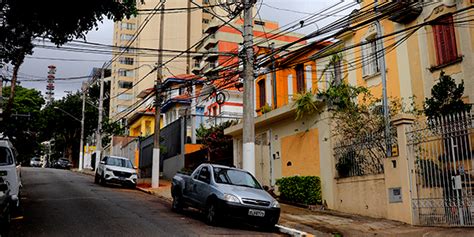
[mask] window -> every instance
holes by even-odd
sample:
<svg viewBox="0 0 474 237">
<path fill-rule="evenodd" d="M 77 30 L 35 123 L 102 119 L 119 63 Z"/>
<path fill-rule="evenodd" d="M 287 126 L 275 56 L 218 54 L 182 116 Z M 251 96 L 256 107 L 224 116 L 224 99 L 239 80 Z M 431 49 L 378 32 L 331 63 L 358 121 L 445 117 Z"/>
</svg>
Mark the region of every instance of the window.
<svg viewBox="0 0 474 237">
<path fill-rule="evenodd" d="M 293 94 L 293 76 L 291 73 L 290 76 L 289 74 L 287 78 L 288 90 L 288 95 L 289 99 L 291 99 Z"/>
<path fill-rule="evenodd" d="M 4 147 L 0 147 L 0 165 L 9 165 L 13 164 L 13 157 L 11 152 L 8 148 Z"/>
<path fill-rule="evenodd" d="M 121 57 L 119 60 L 120 63 L 122 64 L 129 65 L 133 65 L 134 63 L 134 58 L 128 57 Z"/>
<path fill-rule="evenodd" d="M 118 97 L 119 100 L 131 100 L 133 99 L 133 95 L 128 93 L 123 93 L 125 94 L 120 94 Z"/>
<path fill-rule="evenodd" d="M 131 89 L 133 86 L 133 82 L 125 81 L 118 81 L 118 84 L 119 88 L 127 89 Z"/>
<path fill-rule="evenodd" d="M 377 58 L 377 52 L 376 41 L 372 39 L 372 40 L 363 42 L 362 49 L 361 54 L 362 52 L 362 58 L 363 76 L 369 76 L 381 71 L 380 70 Z"/>
<path fill-rule="evenodd" d="M 250 174 L 246 172 L 243 171 L 224 168 L 214 167 L 214 179 L 216 183 L 229 184 L 229 185 L 242 186 L 258 189 L 262 189 L 260 185 L 256 179 Z"/>
<path fill-rule="evenodd" d="M 199 68 L 201 64 L 201 60 L 199 59 L 195 59 L 194 62 L 194 66 L 195 68 Z"/>
<path fill-rule="evenodd" d="M 134 23 L 122 22 L 121 25 L 121 29 L 132 30 L 136 29 L 136 25 Z"/>
<path fill-rule="evenodd" d="M 305 90 L 304 73 L 304 69 L 303 64 L 300 64 L 295 67 L 296 72 L 296 80 L 297 92 L 299 93 L 303 93 Z"/>
<path fill-rule="evenodd" d="M 306 87 L 307 91 L 310 92 L 312 91 L 312 66 L 309 65 L 305 67 L 305 69 Z"/>
<path fill-rule="evenodd" d="M 265 22 L 261 21 L 254 21 L 255 26 L 256 25 L 265 26 Z"/>
<path fill-rule="evenodd" d="M 132 40 L 134 36 L 135 35 L 127 34 L 121 34 L 121 40 L 128 41 Z"/>
<path fill-rule="evenodd" d="M 127 110 L 127 106 L 119 105 L 117 107 L 117 112 L 120 113 L 126 110 Z"/>
<path fill-rule="evenodd" d="M 121 46 L 120 48 L 120 52 L 127 53 L 136 53 L 136 50 L 135 49 L 131 49 L 124 46 Z"/>
<path fill-rule="evenodd" d="M 118 71 L 119 76 L 128 77 L 133 77 L 134 75 L 134 71 L 130 70 L 120 69 Z"/>
<path fill-rule="evenodd" d="M 208 167 L 203 167 L 200 172 L 199 175 L 198 180 L 202 181 L 203 182 L 209 183 L 210 181 L 210 172 Z"/>
<path fill-rule="evenodd" d="M 441 65 L 452 62 L 456 60 L 458 56 L 457 51 L 455 34 L 452 15 L 441 16 L 436 25 L 433 25 L 433 29 L 435 45 L 437 64 Z"/>
<path fill-rule="evenodd" d="M 208 19 L 202 19 L 202 23 L 207 24 L 209 24 L 210 20 Z"/>
<path fill-rule="evenodd" d="M 261 108 L 265 106 L 266 102 L 266 95 L 265 80 L 261 80 L 258 82 L 259 98 L 259 107 Z"/>
<path fill-rule="evenodd" d="M 111 157 L 110 157 L 105 161 L 107 165 L 121 167 L 129 168 L 133 168 L 133 166 L 130 160 L 117 158 Z"/>
</svg>

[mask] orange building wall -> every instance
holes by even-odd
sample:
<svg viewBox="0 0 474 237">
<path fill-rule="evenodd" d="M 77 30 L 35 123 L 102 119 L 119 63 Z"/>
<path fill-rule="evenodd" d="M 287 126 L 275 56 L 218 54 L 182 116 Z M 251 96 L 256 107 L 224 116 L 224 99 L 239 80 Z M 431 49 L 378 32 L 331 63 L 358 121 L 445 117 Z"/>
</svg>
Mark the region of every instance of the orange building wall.
<svg viewBox="0 0 474 237">
<path fill-rule="evenodd" d="M 282 176 L 285 177 L 297 175 L 303 175 L 320 176 L 320 162 L 318 134 L 318 129 L 312 129 L 307 132 L 303 132 L 282 138 L 281 142 L 282 160 Z M 290 161 L 292 165 L 289 165 Z"/>
</svg>

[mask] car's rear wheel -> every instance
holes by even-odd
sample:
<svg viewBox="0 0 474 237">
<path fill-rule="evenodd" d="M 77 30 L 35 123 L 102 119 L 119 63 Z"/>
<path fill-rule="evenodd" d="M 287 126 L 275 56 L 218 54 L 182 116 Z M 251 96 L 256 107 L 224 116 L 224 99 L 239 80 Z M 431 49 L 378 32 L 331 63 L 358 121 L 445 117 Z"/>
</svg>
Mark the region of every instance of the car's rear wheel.
<svg viewBox="0 0 474 237">
<path fill-rule="evenodd" d="M 100 184 L 102 185 L 106 185 L 106 180 L 104 175 L 103 174 L 100 178 Z"/>
<path fill-rule="evenodd" d="M 175 193 L 177 194 L 173 195 L 172 206 L 172 210 L 176 212 L 181 212 L 183 209 L 184 208 L 182 199 L 182 195 L 179 193 Z"/>
<path fill-rule="evenodd" d="M 99 184 L 99 177 L 97 173 L 96 173 L 94 178 L 94 182 L 95 184 Z"/>
<path fill-rule="evenodd" d="M 207 206 L 206 213 L 206 221 L 208 225 L 216 226 L 219 222 L 219 218 L 217 204 L 216 206 L 215 202 L 211 201 Z"/>
<path fill-rule="evenodd" d="M 7 236 L 9 230 L 11 219 L 11 215 L 10 210 L 8 210 L 3 214 L 5 215 L 3 219 L 0 219 L 0 236 Z"/>
</svg>

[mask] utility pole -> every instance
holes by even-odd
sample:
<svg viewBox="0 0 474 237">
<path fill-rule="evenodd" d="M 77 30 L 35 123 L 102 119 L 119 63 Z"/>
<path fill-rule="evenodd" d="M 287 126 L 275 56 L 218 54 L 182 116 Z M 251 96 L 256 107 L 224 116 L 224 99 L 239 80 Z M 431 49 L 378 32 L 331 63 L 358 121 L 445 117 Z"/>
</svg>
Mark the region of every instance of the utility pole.
<svg viewBox="0 0 474 237">
<path fill-rule="evenodd" d="M 95 168 L 96 170 L 98 166 L 101 159 L 102 147 L 102 136 L 101 132 L 102 128 L 103 108 L 103 100 L 104 88 L 105 68 L 105 63 L 104 63 L 101 69 L 100 88 L 99 103 L 98 114 L 99 112 L 98 119 L 97 136 L 96 149 L 96 153 Z"/>
<path fill-rule="evenodd" d="M 85 82 L 83 82 L 82 89 L 82 108 L 81 127 L 80 147 L 79 162 L 79 171 L 82 171 L 83 167 L 84 157 L 84 131 L 85 115 L 85 111 L 86 95 L 87 83 Z"/>
<path fill-rule="evenodd" d="M 154 142 L 152 162 L 152 188 L 159 188 L 160 163 L 160 134 L 161 112 L 161 92 L 162 90 L 161 85 L 162 77 L 163 69 L 162 71 L 163 63 L 163 54 L 161 50 L 158 56 L 156 85 L 155 86 L 155 121 Z M 164 9 L 166 0 L 161 0 L 162 4 L 160 13 L 161 15 L 160 20 L 159 43 L 159 49 L 163 49 L 164 25 Z"/>
<path fill-rule="evenodd" d="M 385 132 L 386 154 L 387 157 L 391 157 L 392 154 L 391 149 L 391 143 L 390 122 L 389 107 L 388 103 L 387 88 L 387 78 L 386 71 L 385 56 L 385 52 L 383 44 L 382 37 L 383 36 L 380 21 L 377 19 L 375 22 L 377 36 L 376 45 L 376 52 L 380 52 L 377 57 L 378 62 L 380 69 L 382 84 L 382 97 L 383 95 L 382 102 L 383 109 L 385 124 Z M 374 6 L 375 12 L 377 12 L 378 2 L 379 1 L 375 0 Z"/>
<path fill-rule="evenodd" d="M 277 94 L 276 77 L 276 69 L 274 51 L 274 47 L 275 43 L 273 41 L 270 45 L 271 49 L 272 61 L 272 83 L 273 101 L 273 108 L 277 108 Z"/>
<path fill-rule="evenodd" d="M 254 0 L 244 0 L 244 30 L 243 34 L 244 41 L 243 43 L 245 52 L 244 61 L 244 72 L 243 70 L 244 78 L 243 113 L 243 169 L 255 175 L 255 142 L 254 113 L 254 63 L 253 40 L 253 26 L 252 9 Z"/>
<path fill-rule="evenodd" d="M 3 121 L 3 100 L 4 102 L 3 97 L 3 78 L 4 80 L 3 76 L 0 75 L 0 121 Z"/>
</svg>

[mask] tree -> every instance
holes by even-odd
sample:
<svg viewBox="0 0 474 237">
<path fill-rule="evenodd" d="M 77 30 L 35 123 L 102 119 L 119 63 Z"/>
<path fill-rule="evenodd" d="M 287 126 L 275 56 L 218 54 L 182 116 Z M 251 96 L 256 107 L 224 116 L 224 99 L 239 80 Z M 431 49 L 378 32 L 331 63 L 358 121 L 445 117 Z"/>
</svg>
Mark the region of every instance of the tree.
<svg viewBox="0 0 474 237">
<path fill-rule="evenodd" d="M 55 141 L 54 153 L 56 154 L 56 158 L 65 157 L 73 161 L 77 160 L 79 152 L 79 144 L 80 140 L 81 124 L 78 120 L 82 119 L 82 100 L 80 92 L 76 92 L 52 103 L 47 105 L 42 111 L 42 121 L 43 125 L 42 130 L 42 139 L 47 140 L 54 139 Z M 85 118 L 85 127 L 84 131 L 85 137 L 94 133 L 97 126 L 97 114 L 98 110 L 92 105 L 86 103 Z M 69 113 L 70 115 L 66 114 L 65 112 Z M 55 109 L 56 107 L 60 109 Z"/>
<path fill-rule="evenodd" d="M 45 102 L 39 91 L 18 86 L 17 89 L 17 96 L 15 96 L 12 106 L 12 110 L 15 116 L 5 117 L 4 121 L 0 125 L 0 130 L 6 134 L 11 139 L 19 152 L 19 161 L 24 161 L 38 154 L 40 147 L 38 140 L 41 125 L 40 118 L 40 111 Z M 8 95 L 11 90 L 9 87 L 3 88 L 4 95 Z"/>
<path fill-rule="evenodd" d="M 430 118 L 433 118 L 445 115 L 454 114 L 465 112 L 471 109 L 471 105 L 465 104 L 462 98 L 464 91 L 464 84 L 463 80 L 458 86 L 455 81 L 451 76 L 447 75 L 442 71 L 440 74 L 439 80 L 437 84 L 435 84 L 431 90 L 432 98 L 425 98 L 424 111 L 425 115 Z"/>
<path fill-rule="evenodd" d="M 130 16 L 136 13 L 136 0 L 93 0 L 73 1 L 66 4 L 62 1 L 58 0 L 31 1 L 23 0 L 2 0 L 0 3 L 0 11 L 2 18 L 0 24 L 0 60 L 5 63 L 11 63 L 13 66 L 12 85 L 10 94 L 5 113 L 6 117 L 10 114 L 15 93 L 15 86 L 19 69 L 24 60 L 25 56 L 33 53 L 33 47 L 32 40 L 37 37 L 48 38 L 54 43 L 59 46 L 76 38 L 85 38 L 85 33 L 93 29 L 98 27 L 98 22 L 102 21 L 106 18 L 117 21 Z"/>
<path fill-rule="evenodd" d="M 203 148 L 208 151 L 208 160 L 212 162 L 220 163 L 226 165 L 232 165 L 232 157 L 233 143 L 232 136 L 224 135 L 224 129 L 225 129 L 235 124 L 235 121 L 228 121 L 208 128 L 204 127 L 201 123 L 200 127 L 196 131 L 197 138 L 199 143 L 203 144 Z"/>
</svg>

